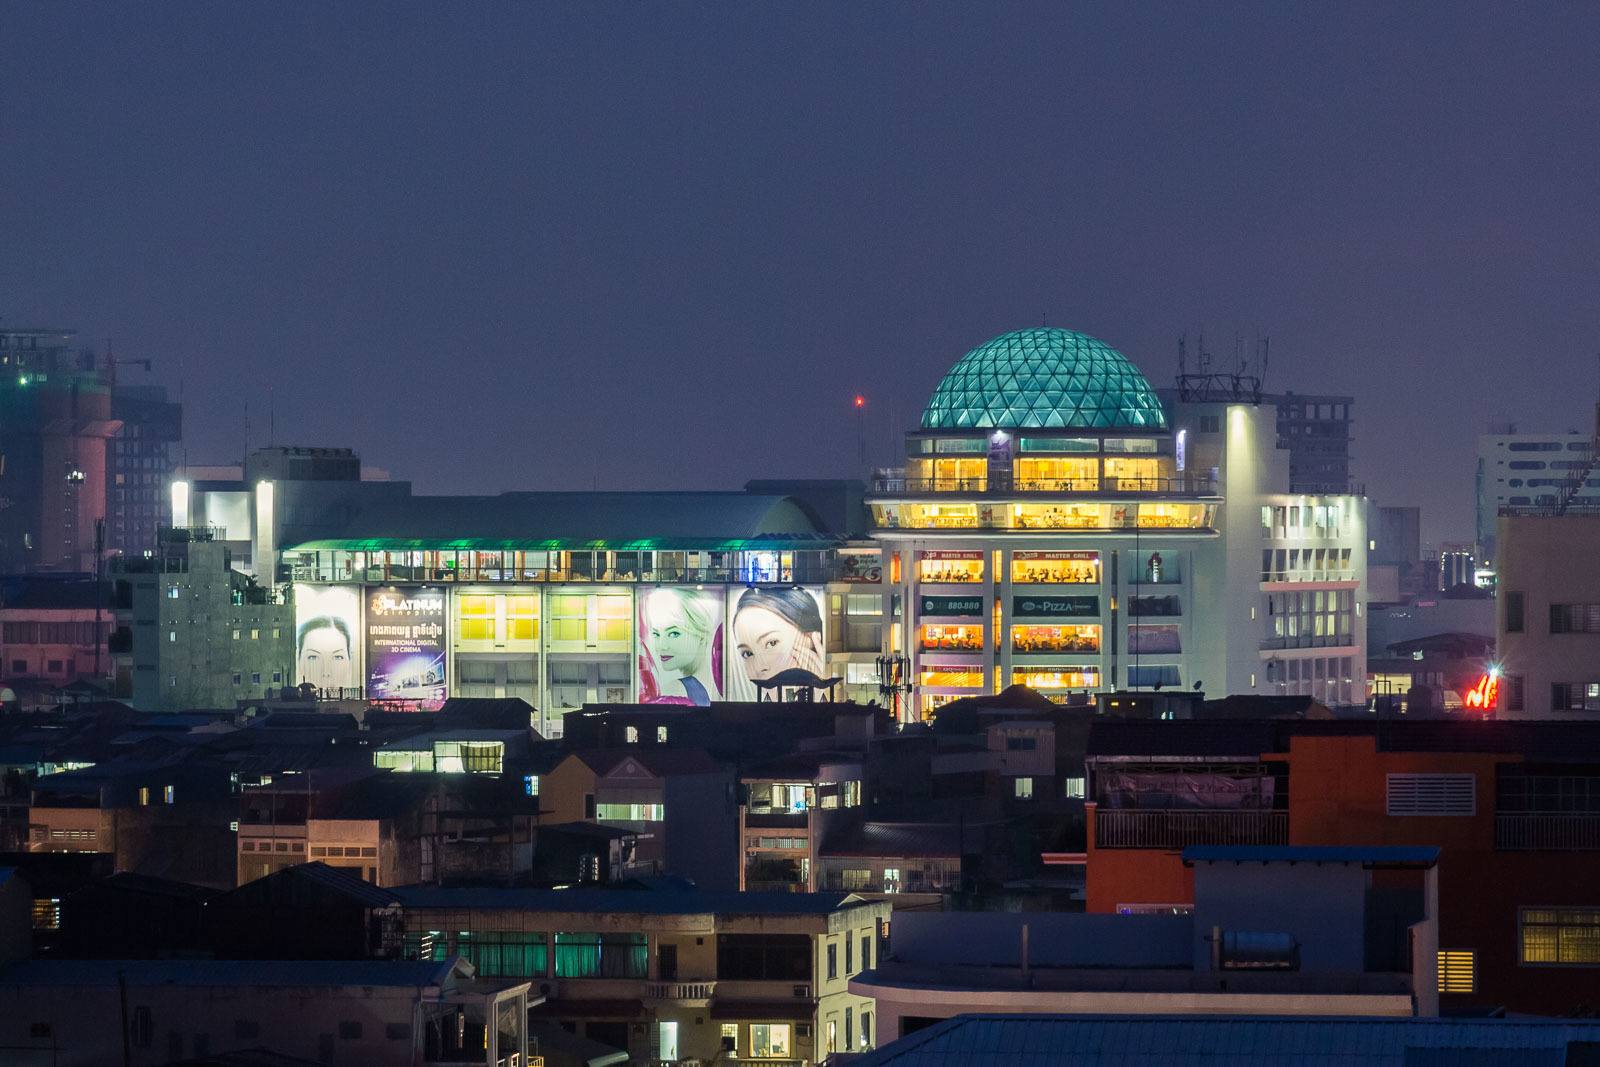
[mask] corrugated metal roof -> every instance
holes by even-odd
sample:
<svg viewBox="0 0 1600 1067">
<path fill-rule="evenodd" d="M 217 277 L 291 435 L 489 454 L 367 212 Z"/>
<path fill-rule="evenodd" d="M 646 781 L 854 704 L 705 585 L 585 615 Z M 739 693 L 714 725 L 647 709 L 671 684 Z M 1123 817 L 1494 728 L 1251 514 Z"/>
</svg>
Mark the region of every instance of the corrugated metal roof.
<svg viewBox="0 0 1600 1067">
<path fill-rule="evenodd" d="M 62 987 L 115 985 L 121 973 L 131 985 L 219 986 L 398 987 L 438 986 L 447 982 L 460 960 L 454 958 L 442 961 L 334 960 L 307 961 L 289 960 L 28 960 L 0 967 L 0 986 Z"/>
<path fill-rule="evenodd" d="M 987 1064 L 1026 1067 L 1209 1067 L 1232 1063 L 1356 1067 L 1410 1067 L 1414 1064 L 1485 1062 L 1478 1053 L 1493 1049 L 1500 1064 L 1563 1064 L 1568 1043 L 1600 1041 L 1600 1022 L 1422 1019 L 1014 1015 L 972 1014 L 940 1022 L 853 1060 L 856 1067 L 982 1067 Z"/>
<path fill-rule="evenodd" d="M 355 876 L 347 871 L 318 861 L 314 861 L 289 868 L 283 875 L 307 879 L 356 899 L 371 907 L 387 907 L 398 903 L 398 898 L 392 892 Z"/>
<path fill-rule="evenodd" d="M 1432 866 L 1438 862 L 1440 848 L 1431 846 L 1253 846 L 1196 845 L 1183 848 L 1181 856 L 1185 864 L 1200 862 L 1327 863 L 1361 864 L 1367 866 Z"/>
<path fill-rule="evenodd" d="M 409 886 L 391 890 L 402 906 L 410 908 L 497 909 L 561 913 L 681 915 L 718 914 L 761 915 L 825 915 L 855 903 L 867 903 L 848 893 L 718 892 L 656 890 L 541 890 L 487 887 L 451 887 Z"/>
<path fill-rule="evenodd" d="M 738 547 L 756 539 L 775 547 L 836 544 L 843 540 L 820 531 L 799 504 L 788 496 L 736 492 L 514 492 L 493 496 L 412 497 L 396 501 L 375 501 L 359 509 L 338 536 L 290 546 L 290 551 L 345 549 L 553 549 L 583 547 L 694 548 Z"/>
</svg>

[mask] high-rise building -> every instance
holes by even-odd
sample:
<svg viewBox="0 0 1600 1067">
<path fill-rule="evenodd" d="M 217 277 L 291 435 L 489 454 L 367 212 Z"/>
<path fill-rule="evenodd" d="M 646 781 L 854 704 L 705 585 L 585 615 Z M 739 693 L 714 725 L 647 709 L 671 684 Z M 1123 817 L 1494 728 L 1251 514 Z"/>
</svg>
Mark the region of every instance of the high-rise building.
<svg viewBox="0 0 1600 1067">
<path fill-rule="evenodd" d="M 1304 395 L 1291 393 L 1263 396 L 1261 400 L 1276 407 L 1277 448 L 1287 451 L 1289 459 L 1289 491 L 1299 493 L 1343 494 L 1350 492 L 1350 436 L 1352 396 Z"/>
<path fill-rule="evenodd" d="M 1476 558 L 1485 566 L 1497 563 L 1497 517 L 1503 509 L 1555 507 L 1565 490 L 1572 488 L 1572 498 L 1583 504 L 1600 505 L 1600 473 L 1590 473 L 1578 486 L 1567 484 L 1589 468 L 1593 453 L 1593 436 L 1576 430 L 1561 433 L 1519 433 L 1514 425 L 1502 425 L 1479 437 L 1476 482 Z"/>
<path fill-rule="evenodd" d="M 113 554 L 140 555 L 157 547 L 157 527 L 169 524 L 169 488 L 176 462 L 171 449 L 181 438 L 181 405 L 169 399 L 163 386 L 132 386 L 115 384 L 111 399 L 112 416 L 122 425 L 118 436 L 110 442 L 107 476 L 107 523 L 105 548 Z"/>
<path fill-rule="evenodd" d="M 73 332 L 53 329 L 0 329 L 0 572 L 47 571 L 88 573 L 96 569 L 97 524 L 106 517 L 108 443 L 122 427 L 112 414 L 110 383 L 97 356 L 73 346 Z"/>
</svg>

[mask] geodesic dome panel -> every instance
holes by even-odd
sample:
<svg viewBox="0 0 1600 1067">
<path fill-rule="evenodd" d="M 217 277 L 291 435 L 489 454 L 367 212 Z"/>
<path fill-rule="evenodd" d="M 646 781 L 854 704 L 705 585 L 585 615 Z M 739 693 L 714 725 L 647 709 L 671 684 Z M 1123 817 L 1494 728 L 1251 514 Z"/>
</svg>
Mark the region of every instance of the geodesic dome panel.
<svg viewBox="0 0 1600 1067">
<path fill-rule="evenodd" d="M 946 374 L 927 405 L 921 423 L 923 429 L 1007 428 L 1166 429 L 1163 407 L 1143 374 L 1122 354 L 1096 338 L 1059 328 L 1034 328 L 1005 333 L 969 352 Z"/>
</svg>

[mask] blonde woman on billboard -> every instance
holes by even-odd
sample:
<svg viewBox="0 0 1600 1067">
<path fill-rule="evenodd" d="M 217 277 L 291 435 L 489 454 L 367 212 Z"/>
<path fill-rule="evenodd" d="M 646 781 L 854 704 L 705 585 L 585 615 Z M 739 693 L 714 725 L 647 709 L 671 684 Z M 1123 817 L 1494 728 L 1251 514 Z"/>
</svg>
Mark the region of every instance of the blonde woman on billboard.
<svg viewBox="0 0 1600 1067">
<path fill-rule="evenodd" d="M 688 703 L 698 706 L 708 706 L 712 699 L 720 697 L 714 653 L 719 633 L 720 607 L 712 598 L 687 589 L 657 588 L 646 594 L 641 605 L 643 641 L 647 657 L 644 674 L 646 681 L 641 687 L 641 701 L 647 703 Z"/>
<path fill-rule="evenodd" d="M 807 590 L 796 588 L 771 589 L 750 587 L 740 597 L 732 626 L 737 655 L 750 681 L 764 680 L 790 668 L 799 668 L 821 676 L 824 670 L 823 622 L 816 598 Z"/>
</svg>

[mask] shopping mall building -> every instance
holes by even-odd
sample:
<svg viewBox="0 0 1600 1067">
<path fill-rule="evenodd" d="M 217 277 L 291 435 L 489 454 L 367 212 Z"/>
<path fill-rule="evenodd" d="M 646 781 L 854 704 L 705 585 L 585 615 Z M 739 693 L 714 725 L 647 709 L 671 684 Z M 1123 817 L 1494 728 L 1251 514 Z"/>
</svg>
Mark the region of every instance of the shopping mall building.
<svg viewBox="0 0 1600 1067">
<path fill-rule="evenodd" d="M 1333 706 L 1364 703 L 1365 501 L 1358 496 L 1289 494 L 1287 452 L 1278 447 L 1275 409 L 1236 385 L 1158 395 L 1134 365 L 1104 342 L 1062 329 L 1040 328 L 1007 333 L 966 354 L 944 377 L 906 443 L 905 466 L 877 473 L 864 497 L 852 483 L 758 483 L 734 493 L 509 493 L 498 496 L 373 499 L 353 508 L 339 536 L 285 544 L 273 570 L 294 582 L 299 680 L 323 689 L 361 689 L 371 699 L 432 703 L 448 695 L 521 696 L 542 710 L 546 733 L 559 733 L 560 714 L 588 702 L 754 700 L 757 682 L 791 666 L 843 679 L 841 695 L 877 699 L 881 656 L 911 688 L 901 704 L 908 719 L 954 699 L 1023 683 L 1058 701 L 1086 700 L 1110 688 L 1200 688 L 1211 694 L 1309 694 Z M 204 501 L 193 501 L 194 522 L 204 522 Z"/>
</svg>

